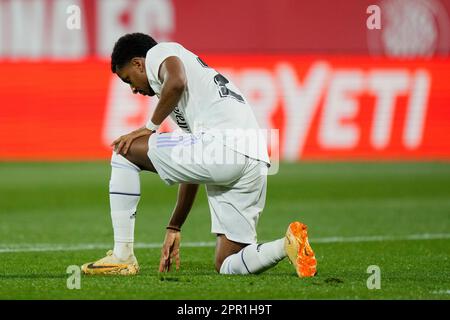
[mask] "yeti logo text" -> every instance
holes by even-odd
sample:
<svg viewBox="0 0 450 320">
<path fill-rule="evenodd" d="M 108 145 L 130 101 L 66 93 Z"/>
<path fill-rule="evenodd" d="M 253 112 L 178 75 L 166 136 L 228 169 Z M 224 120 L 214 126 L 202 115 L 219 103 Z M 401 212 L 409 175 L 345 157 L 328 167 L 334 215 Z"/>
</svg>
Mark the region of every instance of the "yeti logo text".
<svg viewBox="0 0 450 320">
<path fill-rule="evenodd" d="M 371 15 L 367 18 L 366 25 L 369 30 L 377 29 L 381 29 L 381 10 L 379 6 L 375 5 L 371 5 L 367 7 L 366 13 Z"/>
<path fill-rule="evenodd" d="M 71 5 L 67 7 L 66 13 L 69 14 L 69 15 L 66 21 L 66 25 L 69 30 L 80 30 L 81 28 L 81 10 L 79 6 L 75 5 Z"/>
<path fill-rule="evenodd" d="M 66 272 L 66 273 L 70 275 L 67 280 L 66 284 L 68 289 L 72 290 L 73 289 L 81 289 L 81 276 L 80 278 L 81 272 L 80 267 L 76 265 L 71 265 L 67 267 Z"/>
<path fill-rule="evenodd" d="M 367 268 L 367 274 L 371 274 L 367 280 L 366 284 L 368 289 L 370 290 L 375 289 L 381 289 L 381 271 L 378 265 L 372 265 Z"/>
</svg>

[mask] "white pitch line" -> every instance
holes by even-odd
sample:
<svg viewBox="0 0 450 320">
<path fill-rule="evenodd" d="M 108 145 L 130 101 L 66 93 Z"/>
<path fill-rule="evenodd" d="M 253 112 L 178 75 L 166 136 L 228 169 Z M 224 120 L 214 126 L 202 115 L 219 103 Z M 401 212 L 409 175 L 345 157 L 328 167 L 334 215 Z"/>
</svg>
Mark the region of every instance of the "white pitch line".
<svg viewBox="0 0 450 320">
<path fill-rule="evenodd" d="M 0 245 L 0 253 L 36 252 L 65 251 L 75 251 L 101 249 L 112 249 L 112 244 L 100 243 L 96 244 L 45 244 L 33 243 L 33 244 L 7 244 Z M 450 233 L 446 233 L 432 234 L 427 233 L 423 234 L 417 234 L 398 236 L 387 235 L 383 236 L 366 236 L 344 237 L 335 237 L 313 238 L 310 239 L 310 243 L 347 243 L 370 242 L 393 241 L 431 240 L 438 239 L 450 239 Z M 217 244 L 214 242 L 185 242 L 180 245 L 183 247 L 213 247 Z M 161 248 L 162 243 L 135 243 L 134 247 L 138 249 L 146 249 Z"/>
<path fill-rule="evenodd" d="M 0 253 L 19 252 L 35 252 L 58 251 L 77 251 L 86 250 L 103 249 L 105 250 L 112 249 L 113 244 L 97 243 L 99 244 L 74 244 L 76 245 L 68 244 L 40 244 L 0 245 Z M 182 247 L 214 247 L 216 242 L 185 242 L 187 243 L 182 243 Z M 134 246 L 135 249 L 146 249 L 161 248 L 162 243 L 135 243 Z"/>
<path fill-rule="evenodd" d="M 450 295 L 450 290 L 435 290 L 437 291 L 433 291 L 430 293 L 435 294 L 445 294 Z"/>
</svg>

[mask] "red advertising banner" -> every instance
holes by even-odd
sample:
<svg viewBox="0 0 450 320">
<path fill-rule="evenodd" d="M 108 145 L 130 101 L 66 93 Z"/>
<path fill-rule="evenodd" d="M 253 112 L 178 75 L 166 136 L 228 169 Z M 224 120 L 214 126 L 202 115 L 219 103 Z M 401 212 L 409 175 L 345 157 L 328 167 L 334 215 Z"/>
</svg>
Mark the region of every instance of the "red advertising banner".
<svg viewBox="0 0 450 320">
<path fill-rule="evenodd" d="M 386 58 L 280 55 L 208 55 L 201 58 L 235 82 L 253 107 L 260 125 L 265 128 L 279 128 L 280 134 L 281 158 L 287 160 L 311 159 L 348 160 L 402 159 L 420 160 L 428 159 L 450 159 L 450 61 L 446 59 L 416 60 L 395 60 Z M 60 160 L 103 159 L 110 157 L 109 143 L 119 135 L 143 125 L 156 105 L 157 99 L 132 95 L 128 86 L 110 72 L 108 60 L 88 60 L 69 62 L 12 62 L 0 64 L 0 73 L 3 79 L 0 84 L 0 160 Z M 166 123 L 164 129 L 173 130 L 173 124 Z"/>
</svg>

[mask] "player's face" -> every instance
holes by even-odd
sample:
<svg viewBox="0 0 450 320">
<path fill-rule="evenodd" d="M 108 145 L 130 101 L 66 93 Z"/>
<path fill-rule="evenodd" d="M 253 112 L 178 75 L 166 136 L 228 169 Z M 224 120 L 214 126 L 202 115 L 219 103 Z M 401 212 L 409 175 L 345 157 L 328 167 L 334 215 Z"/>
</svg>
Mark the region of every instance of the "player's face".
<svg viewBox="0 0 450 320">
<path fill-rule="evenodd" d="M 147 96 L 154 96 L 155 92 L 151 88 L 149 84 L 145 69 L 145 58 L 133 58 L 130 62 L 121 68 L 117 70 L 116 69 L 116 73 L 125 83 L 129 84 L 131 89 L 134 94 L 138 93 Z"/>
</svg>

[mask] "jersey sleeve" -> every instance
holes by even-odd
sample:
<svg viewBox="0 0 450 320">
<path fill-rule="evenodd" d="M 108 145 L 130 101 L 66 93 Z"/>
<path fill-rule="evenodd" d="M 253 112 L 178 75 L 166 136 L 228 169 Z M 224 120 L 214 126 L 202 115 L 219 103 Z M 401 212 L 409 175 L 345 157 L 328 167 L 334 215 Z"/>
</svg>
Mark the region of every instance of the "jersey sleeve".
<svg viewBox="0 0 450 320">
<path fill-rule="evenodd" d="M 147 52 L 145 64 L 146 64 L 146 70 L 149 80 L 160 83 L 158 75 L 160 66 L 168 57 L 175 56 L 180 57 L 174 45 L 170 43 L 159 43 Z"/>
</svg>

